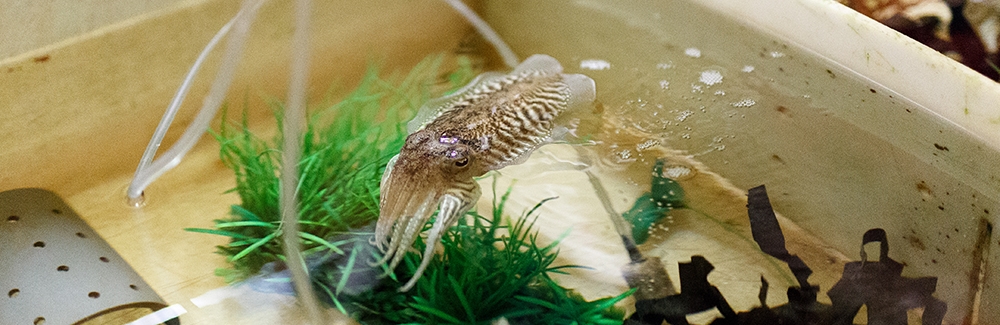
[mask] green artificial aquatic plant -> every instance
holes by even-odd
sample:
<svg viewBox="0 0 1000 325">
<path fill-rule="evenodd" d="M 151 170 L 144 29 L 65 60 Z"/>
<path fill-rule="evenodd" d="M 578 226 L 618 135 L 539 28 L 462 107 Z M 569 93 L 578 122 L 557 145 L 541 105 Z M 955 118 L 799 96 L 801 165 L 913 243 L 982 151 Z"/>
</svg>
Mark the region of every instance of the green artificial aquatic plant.
<svg viewBox="0 0 1000 325">
<path fill-rule="evenodd" d="M 432 91 L 439 82 L 439 73 L 443 58 L 438 56 L 421 61 L 405 78 L 380 79 L 375 68 L 370 69 L 356 89 L 339 102 L 312 113 L 305 133 L 299 170 L 301 176 L 299 185 L 300 201 L 299 210 L 300 234 L 306 254 L 324 249 L 339 250 L 339 243 L 330 243 L 326 239 L 373 222 L 378 216 L 379 179 L 389 159 L 399 151 L 406 136 L 405 123 L 423 103 L 433 96 L 441 95 L 442 91 Z M 218 270 L 229 282 L 244 279 L 257 273 L 265 263 L 284 259 L 280 243 L 279 178 L 281 139 L 280 134 L 270 141 L 260 138 L 251 131 L 245 113 L 240 124 L 223 123 L 215 137 L 219 141 L 221 161 L 236 173 L 236 186 L 233 190 L 240 196 L 241 204 L 233 206 L 231 219 L 216 220 L 215 229 L 186 229 L 192 231 L 226 236 L 233 239 L 228 245 L 218 246 L 219 253 L 227 257 L 233 268 Z M 474 77 L 469 60 L 459 59 L 459 69 L 449 75 L 450 82 L 445 89 L 456 89 Z M 281 103 L 273 103 L 274 114 L 280 127 L 283 109 Z"/>
<path fill-rule="evenodd" d="M 508 195 L 495 203 L 491 219 L 471 212 L 465 222 L 448 230 L 442 240 L 443 252 L 436 257 L 414 289 L 403 294 L 396 290 L 412 275 L 420 261 L 420 255 L 410 252 L 395 271 L 366 265 L 380 256 L 370 246 L 371 225 L 378 217 L 379 180 L 388 160 L 400 150 L 406 135 L 405 123 L 426 100 L 463 86 L 475 76 L 469 60 L 459 56 L 457 70 L 440 81 L 441 56 L 421 61 L 406 77 L 383 79 L 371 68 L 356 89 L 339 102 L 311 114 L 303 142 L 299 173 L 299 210 L 300 234 L 313 280 L 323 300 L 369 324 L 417 323 L 421 324 L 486 323 L 501 316 L 516 323 L 547 324 L 621 324 L 624 313 L 612 306 L 630 293 L 589 302 L 576 293 L 560 286 L 548 276 L 570 266 L 551 266 L 557 254 L 554 243 L 540 247 L 528 221 L 535 209 L 511 225 L 501 226 L 502 209 Z M 186 230 L 230 237 L 230 243 L 218 246 L 218 252 L 226 257 L 232 268 L 216 270 L 230 283 L 277 269 L 263 266 L 284 261 L 280 238 L 282 234 L 278 205 L 281 135 L 267 141 L 251 132 L 246 113 L 240 123 L 224 122 L 214 137 L 219 141 L 221 161 L 236 173 L 236 191 L 242 203 L 232 206 L 231 218 L 216 220 L 214 229 L 190 228 Z M 283 109 L 281 103 L 273 103 L 274 113 L 280 127 Z M 423 243 L 418 240 L 416 249 L 423 251 Z"/>
<path fill-rule="evenodd" d="M 510 194 L 510 189 L 498 200 L 494 197 L 492 215 L 488 218 L 472 212 L 458 225 L 449 229 L 442 238 L 443 253 L 435 256 L 429 267 L 411 291 L 403 293 L 396 291 L 403 283 L 398 281 L 387 281 L 381 290 L 370 291 L 356 297 L 360 310 L 355 316 L 363 322 L 371 324 L 489 324 L 502 317 L 513 324 L 621 324 L 625 312 L 613 306 L 633 292 L 629 291 L 618 296 L 588 301 L 574 291 L 562 287 L 550 277 L 550 273 L 563 273 L 563 269 L 577 266 L 552 266 L 556 258 L 558 240 L 542 247 L 537 240 L 537 231 L 533 231 L 536 210 L 549 199 L 543 200 L 515 221 L 502 227 L 504 206 Z M 414 273 L 421 260 L 417 253 L 409 253 L 395 274 L 406 279 Z M 423 251 L 424 243 L 418 240 L 416 250 Z"/>
</svg>

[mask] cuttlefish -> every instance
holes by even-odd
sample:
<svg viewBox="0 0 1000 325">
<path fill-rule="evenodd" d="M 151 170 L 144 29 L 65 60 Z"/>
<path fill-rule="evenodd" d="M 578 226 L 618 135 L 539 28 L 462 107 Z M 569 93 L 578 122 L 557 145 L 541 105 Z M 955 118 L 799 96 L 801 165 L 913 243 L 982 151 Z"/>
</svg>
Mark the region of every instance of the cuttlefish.
<svg viewBox="0 0 1000 325">
<path fill-rule="evenodd" d="M 389 262 L 389 268 L 394 269 L 401 261 L 435 211 L 439 211 L 425 242 L 426 246 L 421 262 L 414 275 L 399 291 L 407 291 L 416 283 L 432 259 L 436 245 L 445 230 L 456 223 L 479 199 L 481 191 L 474 178 L 493 170 L 524 162 L 535 149 L 545 144 L 564 140 L 567 134 L 573 134 L 575 125 L 589 113 L 595 98 L 595 82 L 582 74 L 564 74 L 558 60 L 545 55 L 533 55 L 507 73 L 485 73 L 451 95 L 429 101 L 407 125 L 409 134 L 399 154 L 390 159 L 381 181 L 380 212 L 373 243 L 385 253 L 379 264 Z"/>
</svg>

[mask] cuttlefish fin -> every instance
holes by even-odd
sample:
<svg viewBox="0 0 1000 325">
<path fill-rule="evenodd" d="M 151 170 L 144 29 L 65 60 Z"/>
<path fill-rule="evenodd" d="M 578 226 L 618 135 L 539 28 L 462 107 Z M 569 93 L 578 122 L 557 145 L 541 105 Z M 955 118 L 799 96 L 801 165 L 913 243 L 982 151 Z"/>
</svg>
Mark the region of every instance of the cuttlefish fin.
<svg viewBox="0 0 1000 325">
<path fill-rule="evenodd" d="M 530 71 L 537 71 L 546 74 L 555 74 L 563 72 L 563 68 L 559 62 L 554 58 L 550 56 L 542 54 L 535 54 L 526 59 L 516 67 L 510 74 L 518 74 Z"/>
<path fill-rule="evenodd" d="M 419 130 L 438 117 L 449 110 L 455 108 L 451 104 L 463 95 L 467 94 L 470 90 L 484 83 L 489 83 L 506 76 L 506 74 L 495 72 L 487 72 L 479 75 L 467 84 L 450 94 L 427 101 L 417 112 L 415 116 L 407 123 L 407 133 L 411 134 Z"/>
<path fill-rule="evenodd" d="M 594 118 L 593 109 L 593 103 L 596 97 L 596 84 L 590 77 L 580 74 L 563 74 L 563 68 L 557 59 L 547 55 L 537 54 L 531 56 L 517 66 L 511 74 L 517 74 L 532 71 L 550 75 L 559 73 L 562 77 L 562 81 L 568 89 L 568 95 L 566 99 L 566 107 L 554 121 L 554 128 L 544 143 L 554 143 L 566 141 L 568 135 L 577 136 L 577 128 L 580 124 L 581 120 Z"/>
<path fill-rule="evenodd" d="M 594 111 L 595 106 L 596 90 L 595 82 L 591 78 L 581 74 L 563 74 L 563 83 L 567 85 L 569 92 L 565 109 L 554 121 L 554 127 L 547 143 L 566 142 L 570 136 L 577 138 L 590 134 L 597 133 L 601 125 L 601 114 Z"/>
<path fill-rule="evenodd" d="M 567 104 L 567 112 L 570 113 L 581 110 L 585 111 L 593 107 L 596 96 L 596 85 L 593 79 L 585 75 L 579 74 L 563 74 L 563 82 L 568 86 L 570 93 Z"/>
<path fill-rule="evenodd" d="M 422 256 L 421 262 L 414 274 L 406 284 L 399 289 L 400 292 L 405 292 L 411 289 L 421 277 L 424 272 L 433 258 L 435 249 L 444 231 L 456 223 L 460 217 L 470 209 L 474 202 L 468 198 L 464 198 L 451 194 L 444 194 L 440 203 L 438 215 L 430 231 L 426 240 L 426 246 Z M 476 185 L 474 193 L 470 193 L 476 197 L 481 195 L 479 187 Z"/>
</svg>

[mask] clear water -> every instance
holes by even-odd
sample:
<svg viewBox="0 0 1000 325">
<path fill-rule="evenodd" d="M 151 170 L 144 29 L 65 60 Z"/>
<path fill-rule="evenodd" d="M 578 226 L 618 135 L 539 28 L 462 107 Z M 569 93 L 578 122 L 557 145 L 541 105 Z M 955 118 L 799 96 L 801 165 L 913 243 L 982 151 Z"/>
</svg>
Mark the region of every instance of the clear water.
<svg viewBox="0 0 1000 325">
<path fill-rule="evenodd" d="M 595 79 L 605 118 L 619 126 L 608 132 L 596 148 L 617 210 L 624 211 L 649 184 L 648 168 L 655 159 L 666 154 L 660 146 L 680 151 L 677 159 L 692 158 L 726 179 L 718 181 L 719 189 L 743 190 L 766 183 L 776 210 L 794 222 L 785 226 L 814 241 L 798 252 L 817 273 L 812 278 L 825 292 L 840 276 L 844 261 L 858 260 L 862 233 L 871 228 L 885 228 L 889 235 L 890 257 L 906 265 L 904 276 L 938 276 L 936 296 L 949 304 L 945 323 L 961 323 L 981 303 L 986 307 L 996 294 L 982 290 L 981 272 L 996 253 L 987 228 L 998 208 L 1000 157 L 981 143 L 894 92 L 812 54 L 711 13 L 694 4 L 677 1 L 612 4 L 599 1 L 548 1 L 543 3 L 517 2 L 485 5 L 485 15 L 520 54 L 545 53 L 558 58 L 569 71 L 584 73 Z M 761 273 L 773 277 L 769 303 L 773 306 L 785 301 L 781 270 L 769 265 L 739 236 L 692 212 L 679 211 L 660 227 L 658 243 L 644 246 L 644 251 L 662 257 L 668 269 L 696 253 L 707 256 L 718 267 L 710 278 L 740 311 L 754 306 Z M 719 218 L 746 235 L 745 222 L 720 212 Z M 539 186 L 532 189 L 548 195 L 569 196 L 557 186 Z M 702 196 L 702 209 L 712 209 L 712 195 Z M 620 258 L 607 263 L 620 265 Z"/>
<path fill-rule="evenodd" d="M 936 297 L 948 303 L 947 325 L 961 323 L 980 307 L 980 319 L 989 320 L 1000 297 L 995 279 L 978 271 L 997 269 L 987 262 L 999 260 L 994 240 L 983 230 L 1000 208 L 1000 155 L 895 93 L 809 53 L 701 9 L 697 4 L 677 1 L 642 1 L 625 4 L 582 0 L 483 2 L 481 12 L 522 57 L 539 52 L 557 57 L 570 72 L 585 73 L 596 80 L 602 116 L 616 126 L 601 134 L 595 147 L 552 145 L 541 148 L 526 164 L 502 169 L 498 189 L 513 184 L 515 191 L 507 212 L 516 215 L 545 197 L 560 197 L 546 204 L 537 225 L 550 240 L 569 232 L 561 247 L 559 264 L 581 264 L 592 267 L 558 279 L 565 285 L 579 289 L 589 299 L 616 295 L 627 289 L 621 270 L 629 260 L 614 228 L 583 172 L 588 160 L 610 194 L 614 211 L 623 212 L 649 187 L 651 166 L 657 158 L 668 157 L 694 208 L 676 210 L 653 228 L 650 241 L 640 248 L 647 257 L 659 257 L 676 283 L 679 263 L 702 254 L 716 267 L 709 277 L 737 311 L 755 307 L 761 275 L 772 284 L 767 300 L 771 307 L 785 303 L 785 287 L 794 284 L 786 267 L 760 253 L 749 239 L 743 193 L 750 187 L 766 183 L 775 209 L 790 221 L 782 224 L 791 249 L 816 271 L 810 280 L 825 292 L 839 279 L 844 263 L 858 259 L 862 233 L 875 226 L 888 230 L 891 257 L 905 264 L 904 276 L 938 276 Z M 184 227 L 211 227 L 211 219 L 225 216 L 236 196 L 218 197 L 232 185 L 230 172 L 219 165 L 215 146 L 174 173 L 177 186 L 160 185 L 159 192 L 172 195 L 155 197 L 142 211 L 124 207 L 120 199 L 127 176 L 74 195 L 72 205 L 91 216 L 88 221 L 120 249 L 168 301 L 188 306 L 184 321 L 207 323 L 295 323 L 304 317 L 291 296 L 258 292 L 241 285 L 205 292 L 204 288 L 224 285 L 211 271 L 227 263 L 210 249 L 225 239 L 180 231 Z M 479 211 L 488 211 L 490 182 L 486 179 Z M 711 312 L 691 318 L 696 324 L 709 321 Z"/>
</svg>

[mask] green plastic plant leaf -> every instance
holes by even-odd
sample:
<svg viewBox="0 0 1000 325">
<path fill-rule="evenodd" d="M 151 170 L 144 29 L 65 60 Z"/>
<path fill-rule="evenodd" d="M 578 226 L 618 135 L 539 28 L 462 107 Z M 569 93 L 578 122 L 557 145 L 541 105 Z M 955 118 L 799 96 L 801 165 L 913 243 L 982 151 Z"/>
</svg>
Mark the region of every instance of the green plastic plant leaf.
<svg viewBox="0 0 1000 325">
<path fill-rule="evenodd" d="M 442 236 L 443 252 L 436 256 L 413 290 L 406 293 L 388 294 L 403 285 L 397 281 L 389 281 L 381 293 L 370 293 L 359 296 L 355 303 L 361 307 L 360 312 L 353 315 L 363 323 L 376 324 L 412 323 L 433 324 L 490 324 L 495 319 L 503 317 L 514 323 L 547 324 L 600 324 L 621 323 L 625 314 L 612 306 L 629 295 L 627 294 L 588 302 L 573 291 L 561 287 L 547 275 L 573 266 L 553 266 L 556 256 L 556 243 L 541 244 L 537 240 L 537 232 L 533 229 L 539 207 L 550 199 L 546 199 L 531 208 L 519 218 L 506 222 L 502 210 L 511 192 L 509 188 L 504 194 L 494 198 L 492 218 L 485 218 L 474 211 Z M 404 256 L 404 261 L 395 273 L 405 281 L 415 270 L 421 259 L 415 252 Z M 421 252 L 423 243 L 418 239 L 415 249 Z"/>
<path fill-rule="evenodd" d="M 664 161 L 659 159 L 654 166 L 650 192 L 644 194 L 637 199 L 631 209 L 623 214 L 624 219 L 632 224 L 632 235 L 637 244 L 641 244 L 648 240 L 650 229 L 653 225 L 663 219 L 672 209 L 686 208 L 685 194 L 683 189 L 678 182 L 663 175 Z"/>
<path fill-rule="evenodd" d="M 398 293 L 400 285 L 412 276 L 420 262 L 418 253 L 408 253 L 399 267 L 391 271 L 384 265 L 366 266 L 381 257 L 367 242 L 371 232 L 362 230 L 378 218 L 379 182 L 388 160 L 399 151 L 407 134 L 405 123 L 428 98 L 462 86 L 475 76 L 468 60 L 459 60 L 459 70 L 448 75 L 445 88 L 440 86 L 441 57 L 426 59 L 403 77 L 380 78 L 376 70 L 371 68 L 355 90 L 344 98 L 312 112 L 303 138 L 301 160 L 296 163 L 301 176 L 298 188 L 300 234 L 315 288 L 327 303 L 366 324 L 488 324 L 502 316 L 515 323 L 548 324 L 620 324 L 624 315 L 613 305 L 629 294 L 587 302 L 583 297 L 556 284 L 548 275 L 562 272 L 573 265 L 554 266 L 561 237 L 554 242 L 540 243 L 534 225 L 540 207 L 553 198 L 545 199 L 511 222 L 503 213 L 512 189 L 493 199 L 493 212 L 483 215 L 473 212 L 441 236 L 442 252 L 436 256 L 411 292 Z M 278 201 L 281 137 L 262 138 L 250 130 L 247 111 L 239 122 L 229 122 L 226 108 L 222 126 L 213 134 L 220 144 L 220 160 L 236 174 L 236 184 L 233 190 L 241 198 L 228 219 L 215 221 L 215 229 L 187 229 L 193 232 L 230 237 L 230 244 L 217 246 L 233 267 L 216 271 L 228 281 L 243 280 L 259 272 L 266 263 L 283 263 Z M 280 127 L 282 103 L 271 101 L 274 115 Z M 287 283 L 287 278 L 267 278 L 270 283 Z M 424 251 L 423 242 L 418 238 L 414 251 Z M 359 291 L 357 281 L 375 286 Z M 388 275 L 376 279 L 371 273 Z"/>
</svg>

